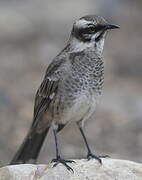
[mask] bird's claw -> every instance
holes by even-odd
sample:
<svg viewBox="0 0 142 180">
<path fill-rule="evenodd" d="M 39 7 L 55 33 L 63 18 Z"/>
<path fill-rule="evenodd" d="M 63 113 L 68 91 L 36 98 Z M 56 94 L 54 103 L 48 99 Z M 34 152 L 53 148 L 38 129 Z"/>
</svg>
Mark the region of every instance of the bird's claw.
<svg viewBox="0 0 142 180">
<path fill-rule="evenodd" d="M 89 160 L 93 158 L 99 161 L 100 164 L 102 164 L 102 162 L 101 158 L 110 158 L 110 156 L 109 155 L 105 155 L 97 156 L 91 153 L 88 153 L 87 158 Z"/>
<path fill-rule="evenodd" d="M 108 155 L 100 155 L 99 158 L 110 158 L 110 156 Z"/>
<path fill-rule="evenodd" d="M 102 163 L 102 161 L 100 156 L 97 156 L 91 153 L 88 153 L 87 158 L 88 160 L 92 159 L 96 159 L 101 165 Z"/>
<path fill-rule="evenodd" d="M 75 163 L 75 161 L 71 160 L 66 160 L 62 159 L 59 157 L 57 158 L 52 160 L 51 163 L 56 163 L 52 166 L 55 167 L 60 163 L 64 165 L 68 170 L 73 172 L 74 173 L 73 169 L 66 163 Z"/>
</svg>

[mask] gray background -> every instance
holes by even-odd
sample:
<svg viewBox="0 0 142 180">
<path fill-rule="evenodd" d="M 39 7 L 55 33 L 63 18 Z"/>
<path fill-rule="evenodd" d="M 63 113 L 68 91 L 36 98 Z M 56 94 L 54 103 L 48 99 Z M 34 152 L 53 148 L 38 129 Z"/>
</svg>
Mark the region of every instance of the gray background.
<svg viewBox="0 0 142 180">
<path fill-rule="evenodd" d="M 94 150 L 99 154 L 109 154 L 112 158 L 117 158 L 133 160 L 138 162 L 142 162 L 142 35 L 142 0 L 136 0 L 69 0 L 0 0 L 0 164 L 4 165 L 8 163 L 20 145 L 25 136 L 32 121 L 34 98 L 35 93 L 43 77 L 47 66 L 56 55 L 61 51 L 68 39 L 74 20 L 87 14 L 98 14 L 104 16 L 109 22 L 119 24 L 121 29 L 113 31 L 109 34 L 105 43 L 104 57 L 105 63 L 105 84 L 103 96 L 95 114 L 86 124 L 85 130 L 88 137 L 89 142 Z M 80 158 L 85 157 L 86 151 L 84 144 L 78 129 L 74 124 L 70 124 L 59 134 L 60 144 L 60 149 L 63 156 L 67 158 Z M 48 163 L 55 155 L 54 141 L 52 132 L 50 132 L 42 149 L 39 159 L 39 163 Z"/>
</svg>

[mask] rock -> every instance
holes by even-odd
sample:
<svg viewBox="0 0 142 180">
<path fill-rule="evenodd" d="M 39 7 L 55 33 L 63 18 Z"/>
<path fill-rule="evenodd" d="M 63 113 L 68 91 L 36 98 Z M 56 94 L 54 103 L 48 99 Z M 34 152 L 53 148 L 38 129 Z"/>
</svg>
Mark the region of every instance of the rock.
<svg viewBox="0 0 142 180">
<path fill-rule="evenodd" d="M 53 180 L 142 180 L 142 164 L 137 163 L 129 161 L 106 158 L 102 160 L 103 164 L 102 165 L 98 163 L 99 162 L 93 159 L 89 161 L 84 159 L 80 160 L 75 160 L 76 163 L 73 163 L 69 165 L 74 169 L 74 173 L 70 171 L 67 170 L 64 166 L 60 164 L 52 169 L 53 164 L 43 165 L 24 164 L 18 165 L 14 165 L 6 166 L 2 168 L 0 168 L 0 180 Z"/>
</svg>

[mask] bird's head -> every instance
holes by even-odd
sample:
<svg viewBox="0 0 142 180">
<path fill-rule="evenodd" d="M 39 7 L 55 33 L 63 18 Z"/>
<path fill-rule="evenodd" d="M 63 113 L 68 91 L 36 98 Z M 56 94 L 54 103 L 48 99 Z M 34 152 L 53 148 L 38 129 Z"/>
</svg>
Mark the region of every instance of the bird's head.
<svg viewBox="0 0 142 180">
<path fill-rule="evenodd" d="M 107 31 L 111 29 L 119 28 L 119 26 L 112 24 L 107 23 L 107 21 L 103 18 L 99 16 L 93 15 L 87 15 L 89 16 L 85 16 L 74 22 L 73 27 L 70 40 L 71 40 L 72 46 L 74 50 L 80 51 L 88 47 L 90 47 L 94 48 L 100 52 L 101 53 L 103 49 L 105 36 L 106 36 Z"/>
</svg>

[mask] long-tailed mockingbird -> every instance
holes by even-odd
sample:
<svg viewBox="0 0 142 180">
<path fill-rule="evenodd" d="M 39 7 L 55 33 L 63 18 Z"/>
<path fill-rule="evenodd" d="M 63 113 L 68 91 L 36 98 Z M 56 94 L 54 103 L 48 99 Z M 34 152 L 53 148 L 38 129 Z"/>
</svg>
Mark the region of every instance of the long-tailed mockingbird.
<svg viewBox="0 0 142 180">
<path fill-rule="evenodd" d="M 92 153 L 88 144 L 82 128 L 85 121 L 90 118 L 90 117 L 95 110 L 97 102 L 101 94 L 102 90 L 104 75 L 104 65 L 103 61 L 102 54 L 104 43 L 105 38 L 108 30 L 118 28 L 118 26 L 107 23 L 103 18 L 95 15 L 90 15 L 81 18 L 74 23 L 73 26 L 72 32 L 66 47 L 54 58 L 52 62 L 48 67 L 46 71 L 45 76 L 36 94 L 35 101 L 33 122 L 30 129 L 28 134 L 23 143 L 11 162 L 11 164 L 26 163 L 31 160 L 36 161 L 44 140 L 50 127 L 52 127 L 54 134 L 55 138 L 56 150 L 56 157 L 53 161 L 55 166 L 59 163 L 64 164 L 68 169 L 72 170 L 67 163 L 71 162 L 73 161 L 62 159 L 60 155 L 58 150 L 58 146 L 57 133 L 62 130 L 65 125 L 70 122 L 74 122 L 78 125 L 88 151 L 87 158 L 94 158 L 101 162 L 100 157 Z"/>
</svg>

